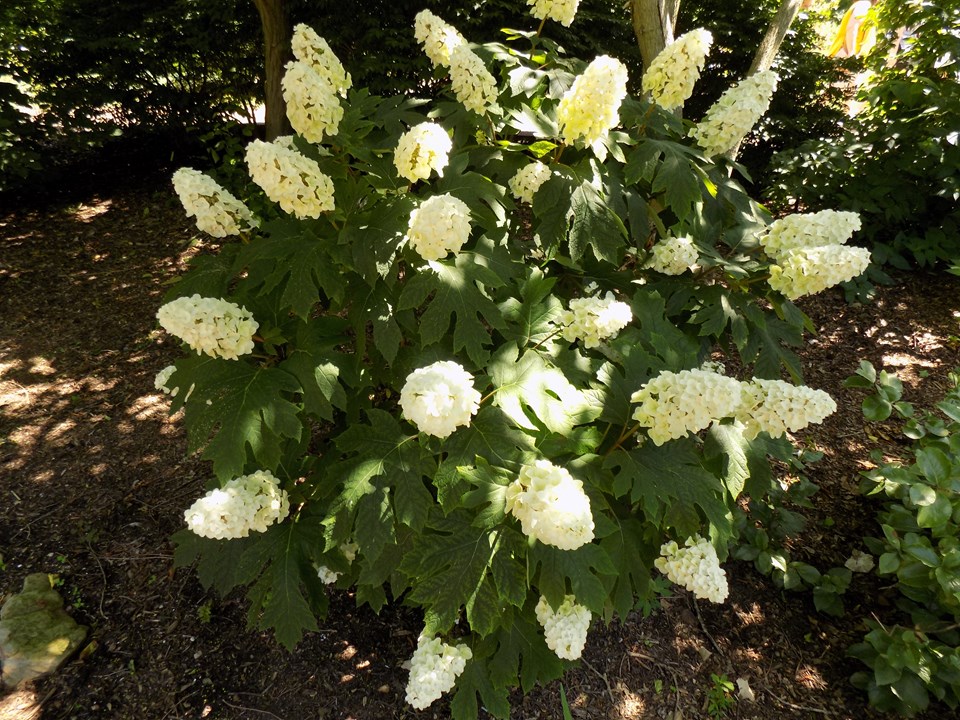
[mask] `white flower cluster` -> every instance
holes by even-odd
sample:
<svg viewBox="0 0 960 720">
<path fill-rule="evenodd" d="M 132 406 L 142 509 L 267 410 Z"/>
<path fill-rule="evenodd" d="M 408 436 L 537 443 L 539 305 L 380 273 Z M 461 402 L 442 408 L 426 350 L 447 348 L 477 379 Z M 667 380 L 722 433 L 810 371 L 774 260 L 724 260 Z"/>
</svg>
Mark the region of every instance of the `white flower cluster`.
<svg viewBox="0 0 960 720">
<path fill-rule="evenodd" d="M 761 430 L 773 437 L 784 435 L 787 431 L 794 432 L 816 423 L 820 423 L 837 409 L 836 403 L 827 392 L 803 386 L 796 386 L 780 380 L 755 379 L 741 384 L 741 404 L 736 413 L 736 418 L 745 425 L 744 438 L 753 439 Z"/>
<path fill-rule="evenodd" d="M 675 584 L 682 585 L 699 599 L 707 599 L 715 603 L 723 602 L 728 594 L 728 585 L 725 573 L 721 567 L 714 547 L 706 540 L 697 535 L 687 539 L 684 547 L 680 547 L 673 541 L 664 544 L 660 551 L 661 557 L 657 558 L 654 563 L 656 568 Z"/>
<path fill-rule="evenodd" d="M 434 169 L 441 177 L 448 162 L 448 155 L 452 147 L 452 142 L 446 131 L 439 125 L 429 122 L 425 122 L 413 127 L 400 137 L 394 155 L 394 162 L 399 175 L 411 182 L 428 179 Z"/>
<path fill-rule="evenodd" d="M 422 432 L 441 438 L 446 438 L 455 431 L 457 427 L 469 425 L 473 414 L 477 412 L 481 398 L 480 394 L 473 386 L 473 378 L 460 364 L 450 361 L 440 361 L 416 370 L 409 374 L 401 391 L 399 402 L 404 416 Z"/>
<path fill-rule="evenodd" d="M 335 207 L 333 182 L 322 172 L 315 161 L 286 146 L 284 142 L 267 143 L 256 139 L 246 147 L 246 160 L 251 177 L 256 184 L 260 186 L 271 200 L 278 203 L 283 210 L 300 218 L 318 218 L 322 213 L 333 211 Z"/>
<path fill-rule="evenodd" d="M 651 250 L 651 255 L 644 267 L 666 275 L 679 275 L 695 266 L 699 257 L 698 251 L 691 238 L 687 236 L 664 238 L 653 246 Z"/>
<path fill-rule="evenodd" d="M 269 526 L 284 519 L 289 511 L 289 501 L 287 493 L 279 487 L 279 480 L 268 471 L 257 472 L 230 480 L 224 487 L 210 491 L 186 510 L 184 516 L 189 529 L 197 535 L 213 539 L 230 539 L 246 537 L 251 531 L 265 532 Z"/>
<path fill-rule="evenodd" d="M 522 202 L 533 203 L 533 198 L 537 191 L 551 176 L 551 171 L 549 167 L 540 161 L 533 161 L 517 171 L 509 181 L 509 186 L 515 198 Z"/>
<path fill-rule="evenodd" d="M 560 23 L 565 27 L 569 27 L 572 23 L 575 17 L 580 1 L 581 0 L 527 0 L 527 5 L 532 7 L 531 14 L 536 18 L 542 20 L 548 18 Z"/>
<path fill-rule="evenodd" d="M 197 228 L 211 236 L 220 238 L 245 232 L 259 226 L 259 222 L 245 205 L 210 177 L 194 169 L 184 167 L 174 173 L 172 180 L 174 188 L 185 210 L 188 217 L 195 217 Z"/>
<path fill-rule="evenodd" d="M 562 324 L 562 335 L 569 343 L 579 339 L 586 348 L 595 348 L 608 339 L 613 337 L 631 322 L 633 318 L 630 306 L 622 301 L 617 301 L 611 291 L 602 298 L 598 296 L 572 299 L 569 304 L 569 308 L 561 314 L 558 321 Z"/>
<path fill-rule="evenodd" d="M 438 637 L 431 638 L 421 635 L 418 640 L 418 645 L 410 661 L 410 674 L 406 690 L 406 700 L 414 709 L 423 710 L 454 687 L 457 677 L 463 672 L 467 661 L 472 658 L 472 651 L 466 645 L 454 646 L 443 643 Z"/>
<path fill-rule="evenodd" d="M 689 131 L 707 156 L 714 157 L 732 150 L 768 110 L 772 96 L 777 86 L 778 78 L 774 72 L 767 70 L 751 75 L 724 92 L 715 104 L 710 107 L 702 121 Z"/>
<path fill-rule="evenodd" d="M 840 245 L 826 245 L 821 247 L 799 248 L 782 252 L 779 264 L 770 266 L 769 286 L 792 300 L 808 295 L 817 293 L 840 283 L 849 281 L 863 273 L 870 264 L 871 257 L 869 249 Z"/>
<path fill-rule="evenodd" d="M 197 352 L 226 359 L 235 359 L 252 351 L 254 347 L 253 336 L 259 326 L 257 322 L 246 309 L 223 299 L 202 297 L 196 294 L 189 297 L 180 297 L 160 307 L 157 313 L 158 322 L 165 330 L 181 339 Z"/>
<path fill-rule="evenodd" d="M 461 200 L 449 194 L 431 196 L 411 212 L 407 235 L 408 243 L 420 256 L 429 261 L 444 258 L 451 252 L 458 253 L 469 237 L 471 231 L 469 207 Z"/>
<path fill-rule="evenodd" d="M 451 87 L 457 98 L 467 109 L 480 114 L 484 114 L 489 106 L 494 102 L 497 96 L 496 80 L 486 68 L 482 60 L 465 43 L 457 46 L 450 52 L 450 73 Z"/>
<path fill-rule="evenodd" d="M 653 101 L 668 111 L 680 108 L 691 95 L 703 67 L 713 39 L 710 32 L 702 28 L 690 31 L 679 37 L 656 56 L 644 73 L 642 80 L 642 91 L 650 93 Z"/>
<path fill-rule="evenodd" d="M 304 24 L 297 24 L 294 29 L 292 41 L 292 50 L 296 59 L 310 66 L 334 91 L 342 96 L 346 96 L 346 92 L 352 85 L 352 80 L 326 41 L 311 28 Z"/>
<path fill-rule="evenodd" d="M 341 573 L 335 571 L 325 565 L 315 564 L 319 579 L 325 584 L 334 584 L 340 576 Z M 352 542 L 341 543 L 339 549 L 349 564 L 352 564 L 359 549 L 359 545 Z"/>
<path fill-rule="evenodd" d="M 427 9 L 421 11 L 415 16 L 414 33 L 416 39 L 423 47 L 425 52 L 435 67 L 445 67 L 450 65 L 450 57 L 453 50 L 460 45 L 465 44 L 466 40 L 457 30 Z"/>
<path fill-rule="evenodd" d="M 546 645 L 561 659 L 574 660 L 580 658 L 585 645 L 591 620 L 590 610 L 576 603 L 574 595 L 566 595 L 560 607 L 554 610 L 542 595 L 535 609 L 537 620 L 544 629 Z"/>
<path fill-rule="evenodd" d="M 294 130 L 311 143 L 321 143 L 326 135 L 332 137 L 337 134 L 344 112 L 333 86 L 328 82 L 307 63 L 299 61 L 291 61 L 286 66 L 286 71 L 282 79 L 282 90 L 287 116 Z"/>
<path fill-rule="evenodd" d="M 845 244 L 854 232 L 860 229 L 861 223 L 858 213 L 828 209 L 813 213 L 802 213 L 792 214 L 776 220 L 768 227 L 766 232 L 759 240 L 766 253 L 772 257 L 780 259 L 786 251 L 802 248 Z"/>
<path fill-rule="evenodd" d="M 593 540 L 594 525 L 589 500 L 584 491 L 582 481 L 573 478 L 566 469 L 554 465 L 546 460 L 539 460 L 532 464 L 525 464 L 520 470 L 518 479 L 508 486 L 506 497 L 506 511 L 513 514 L 521 523 L 523 533 L 546 544 L 565 550 L 574 550 Z"/>
<path fill-rule="evenodd" d="M 570 145 L 582 137 L 587 145 L 596 145 L 619 121 L 619 108 L 627 92 L 626 86 L 628 77 L 627 69 L 620 61 L 608 56 L 601 56 L 593 60 L 584 72 L 575 79 L 573 85 L 562 97 L 557 112 L 557 120 L 565 142 Z"/>
<path fill-rule="evenodd" d="M 160 370 L 155 377 L 155 389 L 162 391 L 165 394 L 169 394 L 174 397 L 179 390 L 179 388 L 172 389 L 168 387 L 168 382 L 170 378 L 176 370 L 175 365 L 169 365 Z"/>
</svg>

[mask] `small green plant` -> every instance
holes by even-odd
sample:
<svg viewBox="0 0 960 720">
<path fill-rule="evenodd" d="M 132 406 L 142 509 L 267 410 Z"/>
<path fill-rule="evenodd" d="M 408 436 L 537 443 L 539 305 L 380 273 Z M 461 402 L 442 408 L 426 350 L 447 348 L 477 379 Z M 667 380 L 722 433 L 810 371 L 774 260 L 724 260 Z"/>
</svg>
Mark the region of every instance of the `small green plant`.
<svg viewBox="0 0 960 720">
<path fill-rule="evenodd" d="M 563 716 L 563 720 L 573 720 L 572 714 L 566 697 L 565 690 L 562 684 L 560 686 L 560 693 L 561 705 Z"/>
<path fill-rule="evenodd" d="M 712 685 L 708 692 L 707 699 L 707 712 L 709 716 L 715 720 L 726 717 L 736 703 L 736 699 L 733 693 L 735 686 L 733 682 L 728 678 L 726 674 L 719 675 L 715 674 L 711 674 Z"/>
<path fill-rule="evenodd" d="M 208 599 L 206 602 L 197 608 L 197 616 L 200 622 L 207 625 L 210 621 L 212 616 L 212 602 Z"/>
</svg>

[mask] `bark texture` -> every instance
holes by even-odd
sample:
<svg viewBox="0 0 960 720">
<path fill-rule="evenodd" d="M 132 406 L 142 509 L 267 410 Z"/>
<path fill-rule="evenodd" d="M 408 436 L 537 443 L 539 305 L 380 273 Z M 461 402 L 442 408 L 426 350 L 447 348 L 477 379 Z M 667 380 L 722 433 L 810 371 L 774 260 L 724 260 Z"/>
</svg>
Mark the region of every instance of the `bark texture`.
<svg viewBox="0 0 960 720">
<path fill-rule="evenodd" d="M 270 141 L 291 131 L 286 115 L 281 85 L 285 66 L 292 57 L 290 46 L 292 35 L 287 9 L 286 0 L 253 0 L 259 13 L 264 36 L 265 60 L 264 90 L 266 139 Z"/>
</svg>

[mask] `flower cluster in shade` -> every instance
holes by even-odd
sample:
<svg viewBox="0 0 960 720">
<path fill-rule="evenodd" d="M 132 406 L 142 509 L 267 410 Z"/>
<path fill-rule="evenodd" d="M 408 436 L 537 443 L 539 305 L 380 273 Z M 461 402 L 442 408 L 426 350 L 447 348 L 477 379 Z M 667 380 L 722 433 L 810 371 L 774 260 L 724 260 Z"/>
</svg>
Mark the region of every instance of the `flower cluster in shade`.
<svg viewBox="0 0 960 720">
<path fill-rule="evenodd" d="M 424 709 L 454 687 L 457 677 L 464 671 L 467 661 L 472 658 L 472 652 L 467 645 L 454 646 L 444 643 L 438 638 L 421 635 L 418 640 L 418 645 L 410 661 L 410 673 L 406 691 L 406 701 L 417 710 Z"/>
<path fill-rule="evenodd" d="M 258 471 L 229 481 L 221 488 L 212 490 L 195 502 L 184 514 L 186 524 L 191 531 L 200 536 L 213 539 L 231 539 L 247 537 L 251 531 L 264 533 L 269 526 L 285 519 L 289 511 L 289 501 L 287 493 L 279 487 L 279 480 L 268 471 Z"/>
<path fill-rule="evenodd" d="M 586 145 L 594 146 L 595 151 L 608 132 L 619 123 L 619 108 L 627 93 L 628 70 L 620 61 L 608 56 L 600 56 L 591 62 L 584 72 L 575 79 L 573 84 L 560 100 L 557 113 L 557 119 L 564 141 L 568 144 L 573 144 L 581 138 Z"/>
<path fill-rule="evenodd" d="M 542 20 L 550 18 L 568 28 L 571 25 L 577 12 L 580 0 L 527 0 L 527 5 L 532 7 L 531 14 L 536 18 Z"/>
<path fill-rule="evenodd" d="M 682 107 L 684 103 L 691 95 L 702 70 L 713 39 L 710 32 L 701 28 L 686 33 L 664 48 L 654 59 L 644 74 L 642 80 L 642 88 L 645 93 L 650 93 L 653 102 L 669 111 Z"/>
<path fill-rule="evenodd" d="M 541 597 L 535 609 L 537 620 L 544 629 L 545 640 L 548 647 L 561 659 L 570 660 L 579 659 L 585 645 L 591 620 L 591 613 L 587 608 L 576 603 L 574 595 L 566 595 L 561 605 L 555 610 L 550 606 L 545 597 Z"/>
<path fill-rule="evenodd" d="M 697 535 L 687 539 L 683 547 L 679 546 L 674 540 L 662 545 L 659 556 L 654 563 L 655 567 L 673 583 L 684 587 L 699 599 L 706 599 L 716 603 L 724 602 L 728 594 L 728 585 L 725 573 L 721 567 L 715 550 L 708 540 Z"/>
<path fill-rule="evenodd" d="M 518 170 L 511 178 L 508 183 L 511 191 L 515 198 L 523 202 L 532 204 L 534 196 L 539 189 L 551 176 L 551 171 L 549 167 L 540 161 L 533 161 Z"/>
<path fill-rule="evenodd" d="M 697 248 L 690 237 L 686 236 L 679 237 L 668 237 L 661 240 L 652 247 L 650 256 L 644 267 L 666 275 L 679 275 L 696 266 L 699 256 Z"/>
<path fill-rule="evenodd" d="M 545 544 L 564 550 L 574 550 L 591 541 L 594 536 L 594 525 L 589 499 L 584 491 L 582 482 L 576 479 L 565 469 L 543 459 L 522 466 L 517 479 L 508 486 L 506 496 L 506 512 L 511 513 L 519 520 L 524 534 Z"/>
<path fill-rule="evenodd" d="M 482 115 L 495 100 L 497 96 L 496 80 L 486 68 L 481 58 L 465 44 L 460 44 L 453 49 L 450 54 L 450 78 L 452 90 L 461 104 L 468 109 Z"/>
<path fill-rule="evenodd" d="M 427 261 L 443 259 L 450 253 L 458 253 L 468 239 L 471 231 L 469 207 L 461 200 L 449 194 L 431 196 L 410 214 L 407 236 L 409 246 Z"/>
<path fill-rule="evenodd" d="M 401 391 L 399 402 L 404 417 L 415 425 L 419 431 L 440 438 L 446 438 L 459 427 L 469 425 L 473 415 L 477 412 L 481 398 L 480 394 L 473 386 L 473 378 L 460 364 L 450 361 L 440 361 L 416 370 L 409 374 Z"/>
<path fill-rule="evenodd" d="M 612 292 L 607 292 L 603 298 L 598 296 L 570 299 L 568 310 L 563 311 L 558 320 L 562 327 L 561 334 L 569 343 L 579 339 L 586 348 L 595 348 L 618 333 L 633 320 L 632 312 L 629 305 L 616 299 Z"/>
<path fill-rule="evenodd" d="M 450 65 L 452 51 L 457 47 L 466 43 L 465 39 L 457 30 L 427 9 L 421 11 L 415 16 L 414 31 L 415 38 L 423 47 L 424 51 L 435 67 L 446 67 Z"/>
<path fill-rule="evenodd" d="M 434 170 L 441 176 L 448 162 L 448 156 L 452 146 L 452 142 L 446 131 L 439 125 L 429 122 L 424 122 L 413 127 L 401 136 L 394 153 L 394 161 L 398 174 L 411 182 L 428 179 Z"/>
<path fill-rule="evenodd" d="M 324 584 L 334 584 L 341 574 L 326 566 L 321 564 L 315 564 L 318 577 Z M 359 549 L 359 544 L 352 542 L 346 542 L 339 545 L 339 550 L 346 560 L 348 564 L 352 564 Z"/>
<path fill-rule="evenodd" d="M 228 236 L 241 234 L 259 226 L 259 222 L 245 205 L 210 177 L 194 169 L 184 167 L 174 172 L 172 180 L 174 188 L 188 216 L 196 218 L 196 224 L 198 229 L 214 237 L 222 238 Z"/>
<path fill-rule="evenodd" d="M 245 156 L 251 178 L 261 187 L 269 198 L 280 205 L 283 210 L 300 218 L 319 218 L 321 214 L 335 210 L 334 189 L 331 179 L 321 171 L 316 162 L 291 148 L 286 138 L 278 138 L 275 142 L 269 143 L 258 140 L 251 142 L 247 147 Z"/>
<path fill-rule="evenodd" d="M 797 386 L 778 380 L 753 379 L 749 382 L 741 383 L 741 402 L 735 417 L 745 426 L 744 437 L 751 440 L 762 431 L 774 437 L 801 430 L 810 424 L 819 423 L 837 410 L 836 403 L 827 392 L 803 386 Z"/>
<path fill-rule="evenodd" d="M 195 293 L 193 296 L 178 298 L 161 306 L 157 313 L 158 323 L 168 332 L 178 337 L 198 353 L 225 359 L 235 359 L 254 350 L 253 336 L 259 326 L 250 312 L 234 303 L 218 298 L 205 298 Z"/>
<path fill-rule="evenodd" d="M 734 149 L 742 139 L 768 110 L 772 96 L 777 86 L 778 78 L 774 71 L 766 70 L 747 77 L 739 83 L 725 91 L 714 105 L 710 107 L 701 122 L 690 130 L 690 134 L 708 157 L 715 157 Z"/>
<path fill-rule="evenodd" d="M 292 49 L 296 59 L 288 63 L 281 85 L 288 118 L 293 128 L 309 142 L 320 143 L 325 136 L 336 136 L 344 113 L 337 96 L 346 94 L 352 83 L 349 75 L 324 39 L 306 25 L 300 24 L 295 27 L 292 42 Z"/>
</svg>

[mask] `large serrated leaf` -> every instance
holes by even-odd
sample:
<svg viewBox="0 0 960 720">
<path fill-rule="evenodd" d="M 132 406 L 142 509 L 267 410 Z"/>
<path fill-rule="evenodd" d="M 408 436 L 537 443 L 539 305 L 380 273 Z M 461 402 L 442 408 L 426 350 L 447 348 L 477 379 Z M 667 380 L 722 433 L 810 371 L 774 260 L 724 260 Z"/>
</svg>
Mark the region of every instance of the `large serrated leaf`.
<svg viewBox="0 0 960 720">
<path fill-rule="evenodd" d="M 536 542 L 529 551 L 530 573 L 536 576 L 536 586 L 551 605 L 558 608 L 570 590 L 575 595 L 577 603 L 585 606 L 595 614 L 602 614 L 607 597 L 606 582 L 616 577 L 619 571 L 605 550 L 596 544 L 589 543 L 574 550 L 563 550 Z"/>
<path fill-rule="evenodd" d="M 297 341 L 288 355 L 279 367 L 294 376 L 300 383 L 303 396 L 304 411 L 315 417 L 332 420 L 334 406 L 344 410 L 347 406 L 347 396 L 340 382 L 340 366 L 345 358 L 334 349 L 345 342 L 347 338 L 345 333 L 339 332 L 339 323 L 332 323 L 317 319 L 313 319 L 307 323 L 302 324 L 297 334 Z"/>
<path fill-rule="evenodd" d="M 533 620 L 535 602 L 532 598 L 522 612 L 511 612 L 497 635 L 499 646 L 490 664 L 490 676 L 494 685 L 499 688 L 509 688 L 515 685 L 519 676 L 521 689 L 527 694 L 536 684 L 545 684 L 561 676 L 566 664 L 546 645 L 542 628 Z"/>
<path fill-rule="evenodd" d="M 590 181 L 584 180 L 571 194 L 570 205 L 573 216 L 569 234 L 569 248 L 571 260 L 579 263 L 589 246 L 597 260 L 609 262 L 618 266 L 626 245 L 627 231 L 619 217 L 613 212 Z"/>
</svg>

